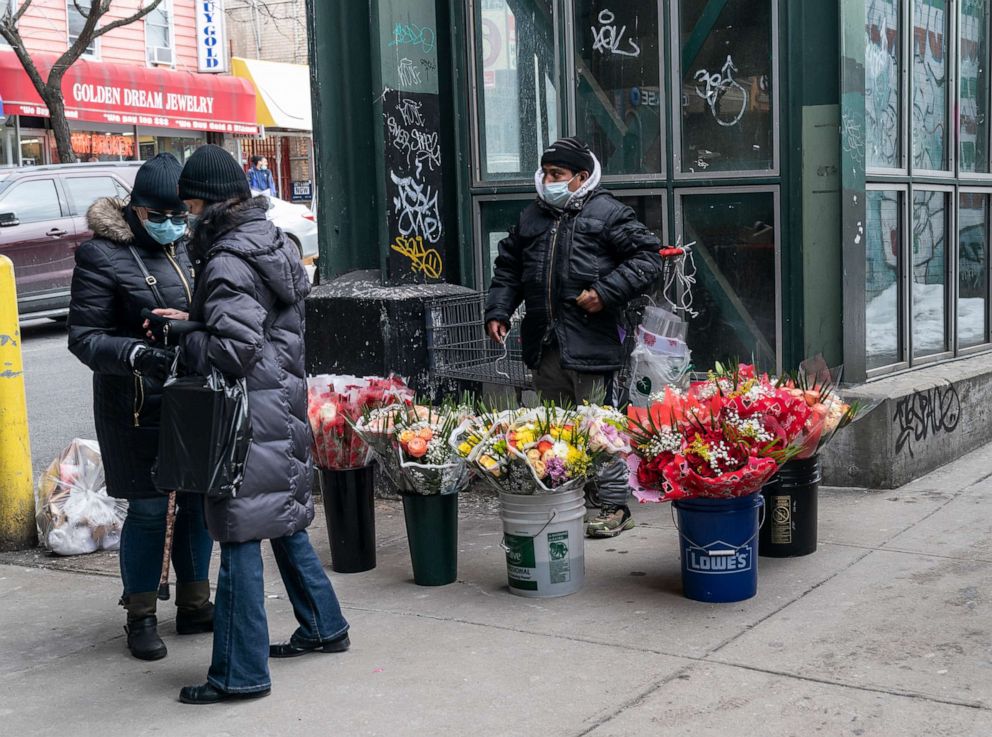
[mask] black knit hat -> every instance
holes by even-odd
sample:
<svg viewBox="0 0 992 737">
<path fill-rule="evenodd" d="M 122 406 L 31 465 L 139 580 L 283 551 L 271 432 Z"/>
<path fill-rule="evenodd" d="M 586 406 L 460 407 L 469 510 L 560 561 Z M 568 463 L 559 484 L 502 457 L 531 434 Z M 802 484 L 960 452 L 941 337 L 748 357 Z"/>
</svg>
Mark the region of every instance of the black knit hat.
<svg viewBox="0 0 992 737">
<path fill-rule="evenodd" d="M 557 165 L 576 173 L 583 171 L 592 173 L 595 165 L 595 158 L 587 145 L 576 138 L 570 137 L 558 140 L 545 150 L 540 161 L 541 166 L 548 165 Z"/>
<path fill-rule="evenodd" d="M 207 144 L 197 148 L 187 161 L 179 177 L 178 186 L 179 197 L 184 200 L 201 199 L 210 202 L 220 202 L 232 199 L 244 200 L 251 197 L 251 192 L 246 175 L 242 168 L 230 153 L 221 147 L 213 144 Z"/>
<path fill-rule="evenodd" d="M 187 208 L 176 192 L 182 166 L 172 154 L 160 153 L 143 164 L 136 173 L 130 199 L 130 205 L 165 211 L 182 211 Z"/>
</svg>

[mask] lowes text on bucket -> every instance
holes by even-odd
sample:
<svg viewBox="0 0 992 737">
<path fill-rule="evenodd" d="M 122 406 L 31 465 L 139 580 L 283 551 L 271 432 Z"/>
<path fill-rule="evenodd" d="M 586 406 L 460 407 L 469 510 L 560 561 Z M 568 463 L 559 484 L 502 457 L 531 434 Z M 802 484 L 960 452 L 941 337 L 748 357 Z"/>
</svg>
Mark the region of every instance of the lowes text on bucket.
<svg viewBox="0 0 992 737">
<path fill-rule="evenodd" d="M 710 546 L 703 547 L 687 546 L 685 549 L 687 570 L 704 574 L 721 574 L 736 573 L 751 570 L 753 557 L 753 548 L 751 544 L 736 548 L 717 541 L 713 546 L 724 546 L 716 549 Z"/>
</svg>

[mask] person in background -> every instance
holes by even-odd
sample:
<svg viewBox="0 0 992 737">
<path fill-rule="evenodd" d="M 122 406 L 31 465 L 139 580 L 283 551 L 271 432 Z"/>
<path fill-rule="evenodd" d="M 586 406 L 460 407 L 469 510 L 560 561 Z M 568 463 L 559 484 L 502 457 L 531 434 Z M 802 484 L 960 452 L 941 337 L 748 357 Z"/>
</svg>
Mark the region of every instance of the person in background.
<svg viewBox="0 0 992 737">
<path fill-rule="evenodd" d="M 538 198 L 521 213 L 517 224 L 500 243 L 485 311 L 486 331 L 493 341 L 504 342 L 513 314 L 522 301 L 527 307 L 521 330 L 524 362 L 532 369 L 534 387 L 546 400 L 575 405 L 587 400 L 617 404 L 620 387 L 614 386 L 614 374 L 624 364 L 624 348 L 618 328 L 627 302 L 649 290 L 662 273 L 659 239 L 636 219 L 634 212 L 599 186 L 602 168 L 587 145 L 574 138 L 564 138 L 545 149 L 534 177 Z M 600 478 L 588 494 L 587 504 L 601 511 L 586 527 L 590 537 L 613 537 L 634 526 L 627 501 L 626 473 L 621 469 Z"/>
<path fill-rule="evenodd" d="M 272 173 L 269 169 L 266 157 L 255 155 L 250 158 L 251 165 L 248 171 L 248 181 L 251 189 L 265 195 L 278 196 L 277 188 Z"/>
<path fill-rule="evenodd" d="M 214 368 L 231 377 L 246 377 L 252 438 L 242 484 L 233 498 L 206 498 L 206 520 L 211 534 L 221 545 L 221 561 L 217 587 L 212 660 L 205 685 L 184 687 L 178 699 L 187 704 L 208 704 L 267 696 L 271 688 L 268 659 L 294 657 L 314 652 L 337 653 L 350 648 L 349 629 L 332 586 L 305 532 L 313 519 L 311 433 L 308 421 L 304 350 L 304 300 L 311 287 L 295 246 L 266 218 L 267 198 L 253 197 L 244 172 L 232 156 L 219 146 L 205 145 L 191 155 L 179 178 L 179 194 L 196 220 L 190 251 L 199 276 L 190 311 L 157 310 L 167 320 L 188 319 L 205 324 L 206 329 L 183 335 L 181 349 L 188 371 L 208 376 Z M 269 540 L 299 626 L 287 643 L 269 645 L 260 540 Z"/>
<path fill-rule="evenodd" d="M 181 165 L 171 154 L 159 154 L 139 167 L 129 202 L 107 197 L 94 201 L 86 216 L 94 236 L 76 250 L 68 323 L 68 349 L 93 371 L 94 418 L 109 495 L 130 500 L 120 542 L 119 562 L 123 586 L 122 604 L 127 611 L 127 647 L 135 657 L 145 660 L 164 658 L 168 651 L 157 630 L 157 599 L 166 531 L 168 499 L 152 484 L 151 469 L 157 454 L 162 386 L 173 359 L 172 352 L 146 343 L 141 310 L 168 306 L 186 311 L 192 299 L 193 275 L 186 248 L 187 208 L 176 194 Z M 171 560 L 176 576 L 177 634 L 192 634 L 211 631 L 213 616 L 208 576 L 212 544 L 205 525 L 201 498 L 179 493 Z"/>
</svg>

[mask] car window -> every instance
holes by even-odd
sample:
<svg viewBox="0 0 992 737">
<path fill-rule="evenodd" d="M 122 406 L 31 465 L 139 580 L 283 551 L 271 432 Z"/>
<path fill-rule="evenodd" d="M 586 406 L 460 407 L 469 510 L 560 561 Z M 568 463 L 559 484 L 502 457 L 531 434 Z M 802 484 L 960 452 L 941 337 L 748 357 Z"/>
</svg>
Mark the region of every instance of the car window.
<svg viewBox="0 0 992 737">
<path fill-rule="evenodd" d="M 50 179 L 39 179 L 22 182 L 17 184 L 0 199 L 0 214 L 13 213 L 21 223 L 27 223 L 62 218 L 62 213 L 54 180 Z"/>
<path fill-rule="evenodd" d="M 118 180 L 114 179 L 114 185 L 117 191 L 117 195 L 116 196 L 123 199 L 127 199 L 130 195 L 130 189 Z"/>
<path fill-rule="evenodd" d="M 102 197 L 120 197 L 121 187 L 113 177 L 108 176 L 76 176 L 63 178 L 64 183 L 70 198 L 74 205 L 75 213 L 84 214 L 95 200 Z"/>
</svg>

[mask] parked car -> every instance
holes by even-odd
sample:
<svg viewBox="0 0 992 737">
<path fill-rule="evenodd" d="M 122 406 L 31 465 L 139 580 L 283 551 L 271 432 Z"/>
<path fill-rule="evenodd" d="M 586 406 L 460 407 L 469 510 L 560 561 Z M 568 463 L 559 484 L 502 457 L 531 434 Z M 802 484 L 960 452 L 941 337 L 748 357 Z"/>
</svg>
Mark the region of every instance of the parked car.
<svg viewBox="0 0 992 737">
<path fill-rule="evenodd" d="M 14 264 L 18 309 L 21 318 L 63 318 L 68 312 L 75 247 L 92 237 L 85 218 L 89 205 L 102 196 L 128 198 L 138 169 L 143 161 L 125 161 L 51 165 L 24 167 L 0 167 L 0 254 L 7 255 Z M 308 207 L 273 198 L 268 217 L 294 241 L 305 263 L 311 264 L 317 256 L 316 221 Z"/>
<path fill-rule="evenodd" d="M 10 258 L 14 266 L 19 314 L 23 317 L 60 317 L 67 314 L 75 247 L 91 237 L 84 215 L 92 202 L 101 197 L 128 197 L 140 162 L 87 163 L 9 168 L 0 168 L 0 252 Z"/>
<path fill-rule="evenodd" d="M 271 206 L 267 214 L 268 218 L 286 234 L 295 244 L 298 248 L 305 264 L 311 264 L 316 258 L 318 253 L 317 225 L 315 216 L 309 207 L 300 204 L 288 202 L 272 195 L 268 195 L 271 202 Z M 255 195 L 260 193 L 252 191 Z"/>
</svg>

